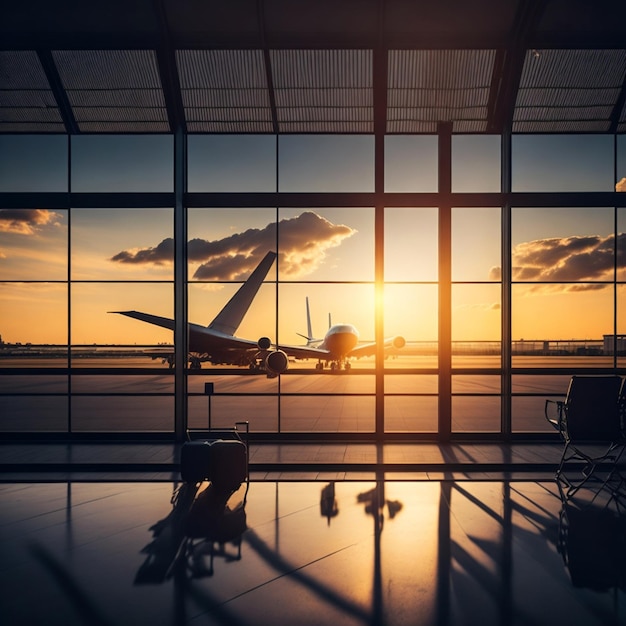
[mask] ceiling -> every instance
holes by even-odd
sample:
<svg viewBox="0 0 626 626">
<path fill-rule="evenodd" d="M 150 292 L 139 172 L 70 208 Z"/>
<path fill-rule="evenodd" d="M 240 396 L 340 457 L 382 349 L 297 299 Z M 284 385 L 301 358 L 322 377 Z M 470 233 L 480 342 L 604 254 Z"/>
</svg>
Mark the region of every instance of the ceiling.
<svg viewBox="0 0 626 626">
<path fill-rule="evenodd" d="M 219 0 L 34 0 L 4 4 L 0 26 L 0 133 L 226 133 L 435 133 L 440 123 L 451 125 L 453 133 L 499 133 L 509 128 L 516 133 L 626 133 L 626 3 L 622 0 Z"/>
</svg>

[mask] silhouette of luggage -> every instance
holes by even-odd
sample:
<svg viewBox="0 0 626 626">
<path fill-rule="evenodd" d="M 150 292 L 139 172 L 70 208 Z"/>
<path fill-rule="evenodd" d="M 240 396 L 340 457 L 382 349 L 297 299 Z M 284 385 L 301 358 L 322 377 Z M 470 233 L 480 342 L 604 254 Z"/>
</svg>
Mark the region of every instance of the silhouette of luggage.
<svg viewBox="0 0 626 626">
<path fill-rule="evenodd" d="M 208 480 L 220 491 L 235 491 L 248 477 L 248 462 L 246 445 L 239 439 L 216 439 L 214 440 L 197 440 L 185 442 L 181 449 L 181 477 L 184 482 L 191 483 Z"/>
</svg>

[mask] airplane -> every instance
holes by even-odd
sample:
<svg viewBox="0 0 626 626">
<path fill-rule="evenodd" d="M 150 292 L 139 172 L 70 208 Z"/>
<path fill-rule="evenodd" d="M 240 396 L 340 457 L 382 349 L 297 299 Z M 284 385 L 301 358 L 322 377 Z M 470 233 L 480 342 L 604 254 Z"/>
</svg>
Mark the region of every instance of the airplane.
<svg viewBox="0 0 626 626">
<path fill-rule="evenodd" d="M 200 369 L 202 362 L 243 366 L 247 366 L 251 369 L 265 371 L 269 379 L 287 370 L 288 358 L 284 351 L 272 347 L 270 339 L 265 336 L 256 341 L 239 338 L 234 335 L 277 256 L 275 252 L 269 251 L 253 272 L 207 327 L 189 322 L 189 348 L 191 369 Z M 109 312 L 124 315 L 145 322 L 173 330 L 175 326 L 175 320 L 132 310 L 134 311 L 113 311 Z M 169 354 L 166 358 L 171 368 L 173 365 L 173 355 Z"/>
<path fill-rule="evenodd" d="M 337 370 L 343 369 L 349 371 L 351 367 L 350 359 L 374 355 L 376 351 L 376 342 L 359 345 L 359 333 L 354 325 L 345 323 L 333 324 L 329 314 L 329 328 L 323 339 L 314 339 L 312 332 L 309 301 L 306 297 L 307 335 L 297 333 L 307 341 L 306 347 L 286 346 L 282 347 L 289 355 L 298 358 L 318 358 L 316 369 L 323 370 L 326 365 L 330 364 L 330 370 Z M 406 340 L 401 336 L 395 336 L 384 340 L 384 347 L 399 349 L 405 346 Z"/>
<path fill-rule="evenodd" d="M 190 369 L 199 369 L 202 362 L 247 366 L 252 370 L 264 371 L 270 379 L 288 370 L 289 356 L 298 359 L 317 359 L 316 369 L 321 370 L 330 363 L 330 370 L 350 369 L 350 359 L 376 354 L 376 343 L 357 345 L 360 335 L 352 324 L 331 324 L 323 339 L 317 340 L 312 337 L 310 314 L 307 297 L 307 319 L 308 329 L 307 344 L 303 346 L 273 345 L 268 337 L 262 337 L 256 341 L 236 337 L 235 333 L 277 256 L 275 252 L 269 251 L 244 283 L 208 326 L 189 323 L 189 337 Z M 175 326 L 175 320 L 133 310 L 111 312 L 173 330 Z M 405 344 L 404 337 L 397 336 L 385 340 L 385 347 L 402 348 Z M 174 364 L 171 352 L 166 358 L 171 368 Z"/>
</svg>

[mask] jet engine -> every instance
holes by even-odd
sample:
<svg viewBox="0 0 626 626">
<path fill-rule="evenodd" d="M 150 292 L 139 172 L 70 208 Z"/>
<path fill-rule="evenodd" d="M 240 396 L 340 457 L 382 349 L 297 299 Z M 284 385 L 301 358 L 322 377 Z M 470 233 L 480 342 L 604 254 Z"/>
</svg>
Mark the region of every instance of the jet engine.
<svg viewBox="0 0 626 626">
<path fill-rule="evenodd" d="M 286 353 L 281 350 L 271 350 L 271 340 L 267 337 L 261 337 L 257 343 L 259 350 L 265 354 L 259 355 L 261 358 L 260 366 L 266 373 L 269 378 L 274 378 L 288 369 L 288 357 Z"/>
<path fill-rule="evenodd" d="M 404 337 L 400 336 L 395 336 L 392 341 L 392 344 L 394 348 L 399 349 L 404 347 L 406 343 L 406 341 Z"/>
<path fill-rule="evenodd" d="M 270 349 L 271 345 L 271 340 L 267 337 L 262 337 L 258 340 L 257 344 L 260 350 L 266 351 Z"/>
<path fill-rule="evenodd" d="M 288 369 L 288 358 L 286 353 L 281 350 L 275 350 L 268 353 L 264 360 L 264 368 L 269 378 L 273 378 L 284 372 Z"/>
</svg>

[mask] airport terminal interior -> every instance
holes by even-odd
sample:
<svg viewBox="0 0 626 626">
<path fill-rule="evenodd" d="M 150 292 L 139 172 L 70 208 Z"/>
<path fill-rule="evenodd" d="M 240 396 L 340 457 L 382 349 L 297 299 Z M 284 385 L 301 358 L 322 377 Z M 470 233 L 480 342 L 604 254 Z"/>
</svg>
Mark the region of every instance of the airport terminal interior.
<svg viewBox="0 0 626 626">
<path fill-rule="evenodd" d="M 626 3 L 609 0 L 218 0 L 34 1 L 3 8 L 0 27 L 0 622 L 11 625 L 135 624 L 512 626 L 626 624 L 626 432 Z"/>
</svg>

